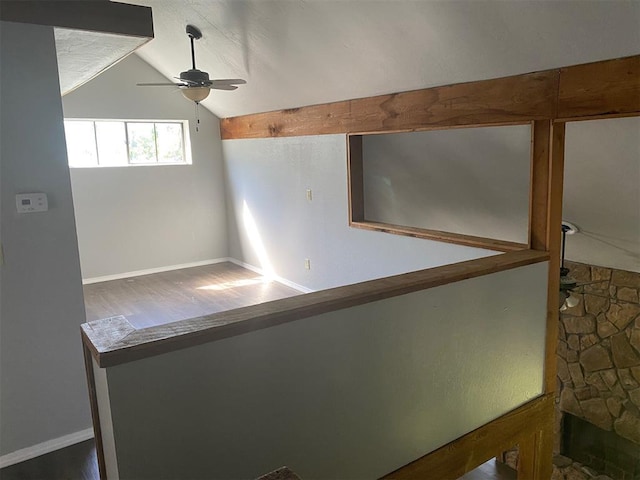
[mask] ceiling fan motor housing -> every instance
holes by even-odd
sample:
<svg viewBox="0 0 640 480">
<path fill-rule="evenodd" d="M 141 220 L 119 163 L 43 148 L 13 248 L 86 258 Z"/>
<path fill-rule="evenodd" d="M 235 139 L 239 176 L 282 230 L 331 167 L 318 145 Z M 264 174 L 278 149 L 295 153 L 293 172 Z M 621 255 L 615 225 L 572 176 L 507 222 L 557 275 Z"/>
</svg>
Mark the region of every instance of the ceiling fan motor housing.
<svg viewBox="0 0 640 480">
<path fill-rule="evenodd" d="M 179 78 L 184 81 L 197 83 L 203 86 L 209 85 L 211 82 L 208 73 L 197 69 L 190 69 L 180 73 Z"/>
</svg>

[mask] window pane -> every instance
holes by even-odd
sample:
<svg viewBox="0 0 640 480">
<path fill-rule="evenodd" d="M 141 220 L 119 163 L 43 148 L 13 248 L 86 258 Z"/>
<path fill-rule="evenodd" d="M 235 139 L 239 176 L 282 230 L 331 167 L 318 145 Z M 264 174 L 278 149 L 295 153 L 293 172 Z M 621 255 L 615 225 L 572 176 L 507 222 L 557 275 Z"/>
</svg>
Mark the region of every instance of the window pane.
<svg viewBox="0 0 640 480">
<path fill-rule="evenodd" d="M 99 121 L 95 123 L 99 163 L 102 166 L 119 166 L 128 164 L 127 155 L 125 130 L 124 129 L 124 122 Z"/>
<path fill-rule="evenodd" d="M 127 123 L 127 127 L 129 144 L 129 162 L 133 164 L 156 163 L 156 153 L 154 127 L 154 123 Z"/>
<path fill-rule="evenodd" d="M 158 162 L 169 163 L 184 163 L 184 158 L 182 140 L 182 125 L 177 123 L 157 123 L 156 127 L 158 158 Z"/>
<path fill-rule="evenodd" d="M 94 131 L 94 126 L 92 121 L 65 121 L 64 123 L 69 167 L 89 167 L 97 165 L 97 156 Z"/>
</svg>

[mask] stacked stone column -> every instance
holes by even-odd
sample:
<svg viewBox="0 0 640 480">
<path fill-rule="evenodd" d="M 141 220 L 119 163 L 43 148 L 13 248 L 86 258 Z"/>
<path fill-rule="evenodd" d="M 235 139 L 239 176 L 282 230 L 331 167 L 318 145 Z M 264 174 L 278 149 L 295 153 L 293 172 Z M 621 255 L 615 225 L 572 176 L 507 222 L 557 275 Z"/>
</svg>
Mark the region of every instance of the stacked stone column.
<svg viewBox="0 0 640 480">
<path fill-rule="evenodd" d="M 640 445 L 640 273 L 567 262 L 571 275 L 580 282 L 603 281 L 576 289 L 580 304 L 562 313 L 559 328 L 558 356 L 559 406 L 560 412 L 567 412 L 586 420 L 605 430 L 614 431 L 619 435 Z"/>
</svg>

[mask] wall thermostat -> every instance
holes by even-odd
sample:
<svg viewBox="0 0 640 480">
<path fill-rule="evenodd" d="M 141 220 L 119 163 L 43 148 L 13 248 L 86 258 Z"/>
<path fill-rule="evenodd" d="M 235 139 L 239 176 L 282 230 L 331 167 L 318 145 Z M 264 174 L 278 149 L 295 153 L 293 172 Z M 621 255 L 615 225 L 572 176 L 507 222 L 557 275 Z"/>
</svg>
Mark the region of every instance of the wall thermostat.
<svg viewBox="0 0 640 480">
<path fill-rule="evenodd" d="M 44 193 L 25 193 L 25 194 L 16 194 L 16 207 L 18 213 L 26 213 L 43 212 L 48 210 L 48 204 L 47 195 Z"/>
</svg>

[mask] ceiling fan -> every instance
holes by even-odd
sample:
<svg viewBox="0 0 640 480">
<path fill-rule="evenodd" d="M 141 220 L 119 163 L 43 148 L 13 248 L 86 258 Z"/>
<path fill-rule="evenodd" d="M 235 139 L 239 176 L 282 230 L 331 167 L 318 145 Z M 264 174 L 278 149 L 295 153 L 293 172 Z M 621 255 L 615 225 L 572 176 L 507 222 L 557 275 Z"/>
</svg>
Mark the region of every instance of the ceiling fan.
<svg viewBox="0 0 640 480">
<path fill-rule="evenodd" d="M 176 83 L 138 83 L 137 86 L 169 86 L 178 87 L 186 98 L 193 101 L 197 104 L 208 97 L 211 89 L 222 90 L 234 90 L 238 88 L 238 85 L 246 84 L 246 81 L 242 79 L 217 79 L 211 80 L 208 73 L 197 69 L 195 59 L 194 41 L 202 38 L 202 33 L 198 28 L 192 25 L 186 25 L 186 32 L 190 39 L 191 51 L 192 68 L 180 73 L 179 77 L 173 77 L 180 81 Z"/>
<path fill-rule="evenodd" d="M 570 269 L 566 267 L 564 262 L 565 256 L 566 234 L 572 235 L 580 231 L 577 226 L 569 222 L 563 221 L 561 226 L 562 230 L 562 248 L 561 257 L 560 280 L 560 296 L 559 300 L 560 304 L 560 310 L 564 311 L 569 308 L 575 307 L 579 304 L 580 298 L 573 293 L 574 289 L 587 285 L 605 282 L 608 280 L 601 280 L 589 282 L 578 283 L 577 280 L 569 275 Z"/>
</svg>

